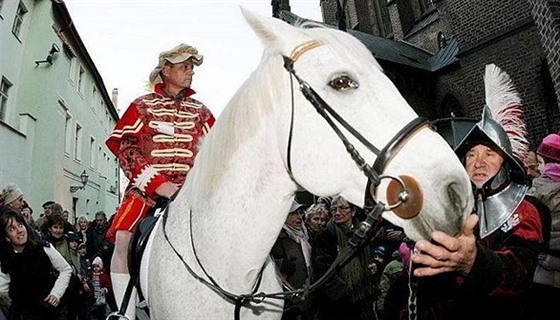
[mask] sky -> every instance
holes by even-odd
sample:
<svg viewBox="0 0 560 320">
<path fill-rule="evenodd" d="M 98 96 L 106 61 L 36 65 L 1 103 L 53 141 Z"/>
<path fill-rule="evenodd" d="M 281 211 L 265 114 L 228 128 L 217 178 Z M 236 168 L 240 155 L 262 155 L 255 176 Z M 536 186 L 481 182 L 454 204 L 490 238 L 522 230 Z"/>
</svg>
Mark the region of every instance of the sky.
<svg viewBox="0 0 560 320">
<path fill-rule="evenodd" d="M 194 97 L 208 106 L 217 117 L 229 100 L 258 64 L 262 55 L 263 48 L 258 38 L 244 20 L 240 7 L 269 17 L 272 13 L 271 0 L 240 1 L 236 0 L 64 0 L 78 31 L 103 80 L 110 97 L 113 88 L 118 88 L 119 92 L 117 107 L 121 114 L 135 98 L 148 92 L 146 88 L 148 76 L 157 63 L 159 53 L 172 48 L 180 43 L 184 43 L 194 46 L 204 57 L 203 65 L 196 68 L 192 88 L 197 92 Z M 300 16 L 322 22 L 319 0 L 290 0 L 291 12 Z"/>
</svg>

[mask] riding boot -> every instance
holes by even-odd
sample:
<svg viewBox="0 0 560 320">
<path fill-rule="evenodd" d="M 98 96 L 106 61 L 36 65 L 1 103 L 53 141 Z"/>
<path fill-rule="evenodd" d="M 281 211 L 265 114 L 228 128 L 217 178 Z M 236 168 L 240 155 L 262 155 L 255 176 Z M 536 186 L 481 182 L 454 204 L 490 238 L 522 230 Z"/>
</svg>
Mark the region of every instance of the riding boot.
<svg viewBox="0 0 560 320">
<path fill-rule="evenodd" d="M 129 274 L 119 273 L 111 273 L 111 277 L 113 288 L 114 293 L 117 306 L 120 310 L 122 304 L 126 289 L 129 282 L 130 278 Z M 132 290 L 125 314 L 131 320 L 135 320 L 136 303 L 137 295 L 135 286 Z"/>
</svg>

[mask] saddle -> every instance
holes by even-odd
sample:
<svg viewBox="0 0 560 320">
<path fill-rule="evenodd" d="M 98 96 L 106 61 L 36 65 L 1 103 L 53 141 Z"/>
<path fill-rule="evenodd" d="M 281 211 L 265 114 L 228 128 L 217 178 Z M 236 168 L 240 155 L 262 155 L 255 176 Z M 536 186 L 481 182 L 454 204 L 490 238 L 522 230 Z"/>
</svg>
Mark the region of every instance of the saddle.
<svg viewBox="0 0 560 320">
<path fill-rule="evenodd" d="M 140 272 L 142 257 L 146 247 L 149 237 L 157 222 L 160 215 L 155 213 L 159 210 L 165 210 L 171 201 L 169 199 L 162 197 L 156 198 L 156 204 L 148 213 L 146 217 L 142 219 L 137 228 L 134 232 L 128 249 L 128 266 L 130 277 L 136 287 L 139 298 L 139 301 L 143 301 L 144 297 L 140 285 Z"/>
</svg>

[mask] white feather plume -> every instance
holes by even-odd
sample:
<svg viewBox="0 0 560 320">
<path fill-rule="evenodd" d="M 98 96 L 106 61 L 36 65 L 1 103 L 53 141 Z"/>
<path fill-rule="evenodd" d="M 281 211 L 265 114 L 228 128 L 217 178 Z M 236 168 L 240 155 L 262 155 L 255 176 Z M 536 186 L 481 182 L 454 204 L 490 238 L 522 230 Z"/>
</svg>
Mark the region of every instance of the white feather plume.
<svg viewBox="0 0 560 320">
<path fill-rule="evenodd" d="M 520 98 L 509 75 L 493 64 L 486 65 L 484 81 L 485 87 L 486 103 L 490 110 L 493 118 L 496 121 L 503 127 L 509 137 L 514 155 L 514 156 L 522 160 L 529 149 L 529 142 L 527 136 L 527 129 L 523 118 L 524 113 Z"/>
</svg>

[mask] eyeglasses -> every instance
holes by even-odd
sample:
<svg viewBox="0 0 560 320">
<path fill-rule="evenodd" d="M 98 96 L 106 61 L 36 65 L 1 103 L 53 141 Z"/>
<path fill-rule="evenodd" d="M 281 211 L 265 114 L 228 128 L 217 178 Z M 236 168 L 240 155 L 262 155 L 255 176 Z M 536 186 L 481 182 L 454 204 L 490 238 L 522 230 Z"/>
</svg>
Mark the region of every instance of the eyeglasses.
<svg viewBox="0 0 560 320">
<path fill-rule="evenodd" d="M 351 209 L 351 207 L 347 206 L 339 206 L 335 208 L 338 210 L 345 211 Z"/>
</svg>

